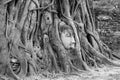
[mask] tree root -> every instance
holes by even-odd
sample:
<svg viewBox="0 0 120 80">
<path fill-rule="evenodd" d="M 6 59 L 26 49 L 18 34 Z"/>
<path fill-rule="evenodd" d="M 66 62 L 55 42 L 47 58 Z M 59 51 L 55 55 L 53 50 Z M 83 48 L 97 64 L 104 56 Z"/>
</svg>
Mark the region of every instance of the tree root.
<svg viewBox="0 0 120 80">
<path fill-rule="evenodd" d="M 112 65 L 118 67 L 120 67 L 120 64 L 115 63 L 109 59 L 107 58 L 102 54 L 94 49 L 89 43 L 85 37 L 82 37 L 84 41 L 85 42 L 83 43 L 87 45 L 82 45 L 82 47 L 87 48 L 85 49 L 89 51 L 88 52 L 95 54 L 93 55 L 95 56 L 99 58 L 100 58 L 100 61 L 101 59 L 103 63 L 108 63 L 106 64 Z"/>
</svg>

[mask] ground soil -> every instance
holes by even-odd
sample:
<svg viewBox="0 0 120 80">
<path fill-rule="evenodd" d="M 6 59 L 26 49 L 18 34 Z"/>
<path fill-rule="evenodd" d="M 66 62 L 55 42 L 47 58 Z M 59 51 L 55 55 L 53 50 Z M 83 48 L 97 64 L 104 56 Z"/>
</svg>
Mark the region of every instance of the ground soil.
<svg viewBox="0 0 120 80">
<path fill-rule="evenodd" d="M 77 75 L 60 75 L 53 78 L 48 78 L 37 76 L 33 76 L 23 79 L 26 80 L 120 80 L 120 68 L 116 67 L 106 66 L 107 67 L 99 68 L 95 69 L 95 71 L 89 72 L 84 72 Z"/>
</svg>

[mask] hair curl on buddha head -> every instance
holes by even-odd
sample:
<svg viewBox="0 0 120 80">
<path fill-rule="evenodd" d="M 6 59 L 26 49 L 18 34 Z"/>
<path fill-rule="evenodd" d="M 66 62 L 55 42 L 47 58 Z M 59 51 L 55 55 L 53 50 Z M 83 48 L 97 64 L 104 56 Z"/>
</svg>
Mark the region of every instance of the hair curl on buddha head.
<svg viewBox="0 0 120 80">
<path fill-rule="evenodd" d="M 66 30 L 72 30 L 71 26 L 67 25 L 65 22 L 61 22 L 60 21 L 59 26 L 58 30 L 59 28 L 59 33 L 61 33 L 65 31 Z"/>
</svg>

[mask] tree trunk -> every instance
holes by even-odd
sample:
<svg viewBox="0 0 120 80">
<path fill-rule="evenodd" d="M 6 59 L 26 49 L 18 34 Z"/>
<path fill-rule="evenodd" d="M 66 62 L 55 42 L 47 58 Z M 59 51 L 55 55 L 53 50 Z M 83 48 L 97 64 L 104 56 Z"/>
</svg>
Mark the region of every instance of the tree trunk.
<svg viewBox="0 0 120 80">
<path fill-rule="evenodd" d="M 94 18 L 93 20 L 94 15 L 91 11 L 88 0 L 9 0 L 11 1 L 4 2 L 3 1 L 5 9 L 2 26 L 0 28 L 0 35 L 3 35 L 6 42 L 5 46 L 7 50 L 4 54 L 0 54 L 1 55 L 5 57 L 9 60 L 2 61 L 0 60 L 3 64 L 1 68 L 6 66 L 8 67 L 4 67 L 9 71 L 2 70 L 4 71 L 0 74 L 5 73 L 2 75 L 6 74 L 11 77 L 16 78 L 14 79 L 22 78 L 33 75 L 49 73 L 65 73 L 69 74 L 73 72 L 78 72 L 78 73 L 85 70 L 91 71 L 91 67 L 100 67 L 101 64 L 106 64 L 114 66 L 120 67 L 120 64 L 118 64 L 114 63 L 112 59 L 116 56 L 112 54 L 110 49 L 100 40 L 99 35 L 96 30 L 95 22 Z M 60 32 L 60 28 L 63 23 L 65 24 L 63 25 L 69 26 L 73 33 L 75 41 L 75 51 L 74 55 L 71 56 L 71 54 L 70 49 L 66 49 L 61 39 Z M 17 65 L 15 71 L 10 61 L 13 59 L 14 58 L 19 62 L 13 62 L 12 61 L 13 65 Z M 4 47 L 1 44 L 0 47 Z M 5 54 L 7 55 L 5 56 L 3 55 Z M 11 73 L 11 75 L 8 74 Z"/>
</svg>

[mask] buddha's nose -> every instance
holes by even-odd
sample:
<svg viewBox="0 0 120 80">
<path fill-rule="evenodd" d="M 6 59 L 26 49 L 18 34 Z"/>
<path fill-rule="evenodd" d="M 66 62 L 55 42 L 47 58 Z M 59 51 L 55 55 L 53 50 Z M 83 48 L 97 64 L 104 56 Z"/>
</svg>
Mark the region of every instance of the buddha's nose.
<svg viewBox="0 0 120 80">
<path fill-rule="evenodd" d="M 75 40 L 73 36 L 71 39 L 72 44 L 73 43 L 75 43 Z"/>
<path fill-rule="evenodd" d="M 74 48 L 75 48 L 75 40 L 73 36 L 71 39 L 71 47 Z"/>
</svg>

